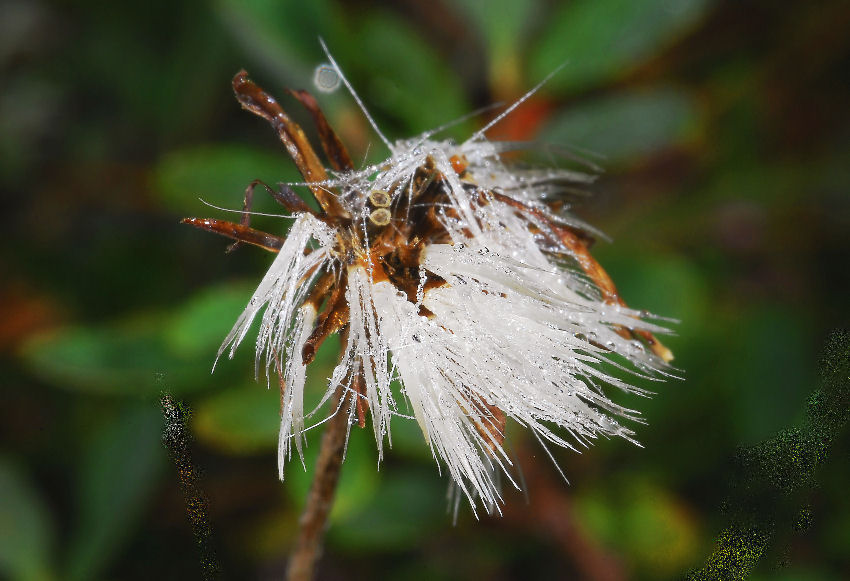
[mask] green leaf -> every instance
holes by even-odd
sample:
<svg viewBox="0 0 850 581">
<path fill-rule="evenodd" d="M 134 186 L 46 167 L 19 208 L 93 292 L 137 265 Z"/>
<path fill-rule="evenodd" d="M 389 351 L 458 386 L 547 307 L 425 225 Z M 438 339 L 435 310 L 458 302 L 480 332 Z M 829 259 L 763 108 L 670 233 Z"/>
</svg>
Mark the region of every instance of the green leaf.
<svg viewBox="0 0 850 581">
<path fill-rule="evenodd" d="M 692 562 L 699 549 L 698 524 L 670 492 L 636 475 L 627 475 L 601 489 L 583 490 L 576 495 L 576 509 L 578 520 L 596 537 L 624 554 L 649 578 L 667 578 L 679 572 Z"/>
<path fill-rule="evenodd" d="M 258 382 L 216 393 L 201 403 L 193 416 L 193 429 L 199 440 L 219 450 L 234 454 L 243 454 L 260 452 L 275 449 L 280 421 L 279 417 L 280 399 L 277 382 L 273 379 L 270 387 Z"/>
<path fill-rule="evenodd" d="M 675 339 L 676 343 L 693 336 L 707 324 L 710 301 L 706 291 L 707 285 L 704 274 L 689 261 L 672 254 L 650 255 L 638 248 L 627 250 L 625 245 L 601 245 L 594 253 L 616 283 L 621 295 L 630 307 L 641 310 L 647 310 L 656 315 L 681 320 L 681 325 L 661 323 L 683 337 Z"/>
<path fill-rule="evenodd" d="M 21 351 L 24 360 L 33 371 L 45 380 L 61 388 L 90 393 L 143 397 L 158 394 L 165 388 L 176 395 L 208 389 L 228 380 L 228 376 L 246 369 L 235 365 L 220 366 L 218 374 L 210 375 L 218 347 L 249 300 L 254 283 L 235 283 L 213 287 L 193 297 L 170 314 L 156 313 L 138 314 L 132 318 L 98 326 L 80 326 L 70 327 L 35 336 L 25 343 Z M 241 361 L 250 361 L 251 351 L 249 347 L 240 351 L 237 357 Z"/>
<path fill-rule="evenodd" d="M 698 124 L 698 112 L 694 101 L 684 92 L 670 88 L 655 88 L 648 90 L 619 93 L 573 107 L 552 119 L 541 134 L 541 141 L 579 147 L 592 151 L 605 158 L 605 164 L 629 161 L 646 157 L 657 151 L 680 143 L 691 135 Z"/>
<path fill-rule="evenodd" d="M 721 380 L 735 387 L 736 396 L 732 401 L 735 433 L 739 440 L 748 443 L 759 442 L 798 419 L 807 392 L 815 377 L 814 362 L 817 356 L 813 351 L 814 339 L 798 312 L 783 304 L 761 304 L 738 314 L 735 321 L 735 331 L 726 337 L 727 365 L 718 370 L 723 376 Z M 753 410 L 761 410 L 768 401 L 771 413 L 753 413 Z"/>
<path fill-rule="evenodd" d="M 255 288 L 254 283 L 237 283 L 220 285 L 203 290 L 188 300 L 175 314 L 172 320 L 164 329 L 165 340 L 173 353 L 186 358 L 211 358 L 217 351 L 223 340 L 247 304 Z"/>
<path fill-rule="evenodd" d="M 431 47 L 424 43 L 415 32 L 403 21 L 385 14 L 375 14 L 365 21 L 360 32 L 359 62 L 368 63 L 368 83 L 361 92 L 368 107 L 382 109 L 388 117 L 401 118 L 404 122 L 404 130 L 411 133 L 417 133 L 436 127 L 461 116 L 469 111 L 457 78 L 452 73 Z"/>
<path fill-rule="evenodd" d="M 193 428 L 199 439 L 217 449 L 234 454 L 249 454 L 275 449 L 279 425 L 280 398 L 277 376 L 272 372 L 270 383 L 266 385 L 264 372 L 260 370 L 260 380 L 239 387 L 227 389 L 212 395 L 200 403 L 194 416 Z M 316 406 L 325 392 L 328 379 L 339 356 L 340 344 L 338 336 L 334 335 L 326 340 L 317 353 L 314 362 L 309 366 L 304 394 L 304 408 L 307 413 Z M 246 378 L 253 372 L 253 365 L 233 365 L 234 373 Z M 246 344 L 242 350 L 246 355 L 253 355 L 253 350 Z M 310 437 L 315 437 L 321 430 L 309 431 Z"/>
<path fill-rule="evenodd" d="M 34 487 L 10 458 L 0 457 L 0 576 L 17 581 L 44 581 L 54 578 L 50 565 L 54 532 L 53 525 L 45 503 Z"/>
<path fill-rule="evenodd" d="M 381 473 L 378 487 L 373 492 L 369 501 L 358 503 L 357 508 L 335 522 L 329 533 L 331 539 L 350 550 L 411 550 L 432 534 L 437 526 L 444 526 L 446 521 L 445 498 L 445 481 L 437 476 L 436 466 L 431 472 L 407 466 L 405 471 L 385 471 Z"/>
<path fill-rule="evenodd" d="M 393 417 L 391 421 L 392 451 L 393 455 L 402 455 L 408 458 L 421 460 L 425 462 L 433 463 L 432 453 L 421 427 L 415 419 L 403 417 Z M 404 396 L 399 393 L 396 402 L 405 402 Z M 402 407 L 401 413 L 412 415 L 412 411 Z"/>
<path fill-rule="evenodd" d="M 638 2 L 631 0 L 577 0 L 565 4 L 551 18 L 531 56 L 530 63 L 533 78 L 543 78 L 566 61 L 566 65 L 551 81 L 548 88 L 566 91 L 576 91 L 620 75 L 669 45 L 702 19 L 712 4 L 712 0 L 645 0 Z"/>
<path fill-rule="evenodd" d="M 104 426 L 96 432 L 93 440 L 87 448 L 79 470 L 80 478 L 77 489 L 79 520 L 70 543 L 67 578 L 73 580 L 96 579 L 127 538 L 151 497 L 163 467 L 164 452 L 160 442 L 162 426 L 159 409 L 151 405 L 129 407 L 112 422 Z"/>
<path fill-rule="evenodd" d="M 255 61 L 265 66 L 267 72 L 279 75 L 284 83 L 292 86 L 303 85 L 312 77 L 312 71 L 323 57 L 318 38 L 334 39 L 331 45 L 348 46 L 353 45 L 340 21 L 337 8 L 327 0 L 314 0 L 310 2 L 295 0 L 217 0 L 216 5 L 222 22 Z"/>
<path fill-rule="evenodd" d="M 252 179 L 260 179 L 271 185 L 281 182 L 297 181 L 301 179 L 282 145 L 277 155 L 272 148 L 274 142 L 270 140 L 270 148 L 264 150 L 241 146 L 203 146 L 175 151 L 165 155 L 156 166 L 154 178 L 157 192 L 166 208 L 179 213 L 197 213 L 201 209 L 208 209 L 200 203 L 199 198 L 213 205 L 237 210 L 241 209 L 245 189 Z M 258 211 L 285 214 L 285 210 L 271 201 L 270 197 L 257 190 L 254 210 Z M 238 214 L 233 214 L 229 219 L 238 221 Z"/>
<path fill-rule="evenodd" d="M 183 393 L 207 387 L 211 360 L 205 365 L 201 360 L 184 359 L 177 356 L 166 344 L 162 336 L 164 317 L 160 315 L 150 315 L 99 327 L 71 327 L 33 337 L 23 346 L 22 353 L 25 361 L 34 372 L 45 380 L 61 388 L 90 393 L 141 396 L 159 393 L 163 388 L 163 379 L 167 382 L 167 388 L 175 393 Z"/>
<path fill-rule="evenodd" d="M 540 0 L 528 0 L 520 3 L 513 0 L 497 0 L 484 2 L 479 0 L 461 0 L 459 4 L 487 41 L 489 58 L 496 65 L 500 60 L 516 58 L 521 51 L 532 15 L 540 12 Z"/>
</svg>

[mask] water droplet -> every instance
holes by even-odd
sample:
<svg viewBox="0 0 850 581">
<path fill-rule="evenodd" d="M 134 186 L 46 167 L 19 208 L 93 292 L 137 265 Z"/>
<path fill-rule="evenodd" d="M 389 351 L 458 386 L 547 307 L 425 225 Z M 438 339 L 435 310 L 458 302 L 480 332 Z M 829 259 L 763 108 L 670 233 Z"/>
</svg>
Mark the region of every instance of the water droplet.
<svg viewBox="0 0 850 581">
<path fill-rule="evenodd" d="M 631 341 L 628 347 L 628 351 L 630 355 L 638 355 L 643 352 L 644 349 L 641 343 L 637 341 Z"/>
<path fill-rule="evenodd" d="M 322 64 L 315 69 L 313 81 L 315 86 L 320 92 L 327 93 L 331 93 L 338 89 L 341 83 L 341 78 L 336 68 L 329 64 Z"/>
</svg>

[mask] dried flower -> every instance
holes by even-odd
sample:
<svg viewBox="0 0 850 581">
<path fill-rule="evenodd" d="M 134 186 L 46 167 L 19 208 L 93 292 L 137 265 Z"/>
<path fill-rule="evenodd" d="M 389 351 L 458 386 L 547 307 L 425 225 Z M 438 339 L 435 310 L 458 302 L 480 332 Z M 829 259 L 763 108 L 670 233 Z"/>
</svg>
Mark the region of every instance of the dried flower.
<svg viewBox="0 0 850 581">
<path fill-rule="evenodd" d="M 474 506 L 476 497 L 493 506 L 501 500 L 495 472 L 509 474 L 510 459 L 503 445 L 508 418 L 531 430 L 538 440 L 562 446 L 585 445 L 599 434 L 632 440 L 633 433 L 616 418 L 637 419 L 637 413 L 613 403 L 603 391 L 605 385 L 636 393 L 645 392 L 601 369 L 603 361 L 638 376 L 661 377 L 669 373 L 672 355 L 652 334 L 665 331 L 648 314 L 627 308 L 610 279 L 588 250 L 594 230 L 563 211 L 563 192 L 591 180 L 589 175 L 569 170 L 510 167 L 500 156 L 518 145 L 486 140 L 483 129 L 461 144 L 434 138 L 436 132 L 390 143 L 368 118 L 392 154 L 384 162 L 357 170 L 313 98 L 304 91 L 290 92 L 314 117 L 332 171 L 326 171 L 301 130 L 269 95 L 251 82 L 243 70 L 232 81 L 239 103 L 272 124 L 306 181 L 267 189 L 296 218 L 285 239 L 249 228 L 247 211 L 240 224 L 187 218 L 189 223 L 277 252 L 277 256 L 218 353 L 232 355 L 261 311 L 256 361 L 281 377 L 280 477 L 293 446 L 302 459 L 306 415 L 302 404 L 306 370 L 321 343 L 331 334 L 341 333 L 344 347 L 322 403 L 342 388 L 347 395 L 330 414 L 347 414 L 350 424 L 371 420 L 380 460 L 385 442 L 391 442 L 391 419 L 411 409 L 437 461 L 444 463 L 456 486 Z M 308 188 L 322 209 L 314 212 L 290 188 L 297 184 Z M 246 209 L 250 207 L 255 181 L 246 192 Z"/>
</svg>

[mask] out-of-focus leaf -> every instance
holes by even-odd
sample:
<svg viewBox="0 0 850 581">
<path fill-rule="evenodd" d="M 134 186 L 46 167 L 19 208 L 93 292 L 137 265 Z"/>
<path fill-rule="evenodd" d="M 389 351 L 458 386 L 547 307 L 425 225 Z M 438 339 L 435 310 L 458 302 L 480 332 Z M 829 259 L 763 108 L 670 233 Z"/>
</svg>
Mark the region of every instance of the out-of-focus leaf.
<svg viewBox="0 0 850 581">
<path fill-rule="evenodd" d="M 280 426 L 280 393 L 277 377 L 273 368 L 267 389 L 265 369 L 261 366 L 258 380 L 241 387 L 229 389 L 213 395 L 199 404 L 194 417 L 194 427 L 199 439 L 216 448 L 234 454 L 248 454 L 274 449 L 277 442 L 277 433 Z M 309 412 L 319 403 L 327 388 L 327 381 L 339 356 L 340 343 L 338 335 L 333 335 L 324 342 L 307 372 L 307 383 L 304 389 L 304 411 Z M 252 341 L 248 339 L 239 352 L 244 353 L 243 361 L 229 365 L 233 373 L 246 379 L 253 377 L 254 367 L 248 362 L 254 353 Z M 314 438 L 318 431 L 310 431 L 309 435 Z M 223 358 L 218 368 L 226 364 Z M 324 417 L 317 416 L 316 421 Z"/>
<path fill-rule="evenodd" d="M 530 59 L 532 78 L 542 78 L 566 62 L 566 66 L 550 81 L 549 89 L 578 90 L 621 74 L 643 61 L 681 36 L 704 16 L 712 3 L 711 0 L 646 0 L 639 2 L 631 0 L 578 0 L 564 4 L 549 20 Z"/>
<path fill-rule="evenodd" d="M 748 198 L 768 205 L 775 211 L 789 207 L 793 208 L 801 203 L 810 204 L 821 201 L 815 196 L 824 195 L 824 191 L 837 190 L 843 194 L 849 175 L 847 156 L 838 159 L 824 158 L 801 162 L 789 161 L 767 164 L 758 161 L 726 165 L 715 172 L 714 179 L 700 196 L 700 200 L 704 205 L 713 204 L 720 200 Z M 846 214 L 846 196 L 842 196 L 837 219 Z"/>
<path fill-rule="evenodd" d="M 261 451 L 273 450 L 276 446 L 279 424 L 280 397 L 277 384 L 274 380 L 269 388 L 260 382 L 219 392 L 207 399 L 198 406 L 193 419 L 193 429 L 200 440 L 219 450 L 235 454 L 255 453 Z"/>
<path fill-rule="evenodd" d="M 740 314 L 735 323 L 735 331 L 727 335 L 725 365 L 720 371 L 720 381 L 737 387 L 735 396 L 732 401 L 734 407 L 736 436 L 742 442 L 757 442 L 769 437 L 780 429 L 796 420 L 807 392 L 815 377 L 814 363 L 816 355 L 811 347 L 814 343 L 807 330 L 794 311 L 777 305 L 763 305 Z M 753 413 L 754 410 L 761 410 L 769 404 L 770 413 Z"/>
<path fill-rule="evenodd" d="M 244 190 L 252 179 L 260 179 L 273 186 L 278 182 L 295 181 L 301 179 L 281 144 L 279 155 L 270 150 L 264 150 L 241 146 L 205 146 L 171 152 L 161 159 L 155 171 L 156 190 L 167 208 L 180 213 L 198 213 L 203 208 L 199 198 L 217 206 L 239 210 L 242 205 Z M 274 204 L 261 188 L 256 191 L 254 210 L 282 214 L 288 213 L 283 208 Z M 238 213 L 225 219 L 238 221 Z"/>
<path fill-rule="evenodd" d="M 659 150 L 679 143 L 688 138 L 698 122 L 698 112 L 694 101 L 684 92 L 670 88 L 656 88 L 649 90 L 616 94 L 571 108 L 552 119 L 540 135 L 544 142 L 575 146 L 603 155 L 607 162 L 623 162 L 646 157 Z"/>
<path fill-rule="evenodd" d="M 176 394 L 206 387 L 209 368 L 198 361 L 177 357 L 162 338 L 163 316 L 140 318 L 99 327 L 72 327 L 33 337 L 23 347 L 22 354 L 29 367 L 44 379 L 59 387 L 83 392 L 121 395 L 142 396 L 157 393 L 163 389 L 162 380 L 166 380 L 168 388 Z"/>
<path fill-rule="evenodd" d="M 184 357 L 207 357 L 211 360 L 234 323 L 247 304 L 254 289 L 254 284 L 229 284 L 213 287 L 194 296 L 177 311 L 171 322 L 165 329 L 165 340 L 174 353 Z"/>
<path fill-rule="evenodd" d="M 144 141 L 152 135 L 171 140 L 194 130 L 209 117 L 221 96 L 214 88 L 223 86 L 234 68 L 229 59 L 232 50 L 214 17 L 198 3 L 182 3 L 178 6 L 158 2 L 134 5 L 126 4 L 115 10 L 104 10 L 92 3 L 79 3 L 68 18 L 76 24 L 75 50 L 64 52 L 61 78 L 73 80 L 71 84 L 79 86 L 108 110 L 117 105 L 118 118 L 111 115 L 100 116 L 95 119 L 74 119 L 80 141 L 71 141 L 70 148 L 95 146 L 103 156 L 112 154 L 107 148 L 116 141 L 96 137 L 104 134 L 117 123 L 122 124 L 121 136 L 125 143 Z M 183 14 L 189 17 L 163 17 L 163 8 L 171 15 Z"/>
<path fill-rule="evenodd" d="M 176 395 L 213 387 L 221 378 L 237 370 L 235 363 L 211 377 L 211 369 L 219 346 L 249 298 L 253 287 L 252 283 L 217 286 L 190 299 L 171 314 L 151 313 L 104 325 L 88 327 L 70 327 L 35 336 L 24 344 L 21 353 L 26 363 L 41 377 L 59 387 L 84 392 L 142 397 L 159 393 L 164 387 Z M 239 359 L 249 360 L 250 346 Z"/>
<path fill-rule="evenodd" d="M 593 535 L 628 555 L 635 564 L 651 578 L 666 578 L 683 570 L 694 558 L 700 548 L 696 522 L 672 495 L 655 485 L 629 478 L 604 490 L 583 491 L 576 496 L 576 507 L 579 521 L 591 531 Z"/>
<path fill-rule="evenodd" d="M 392 454 L 398 454 L 413 459 L 418 459 L 433 463 L 432 452 L 418 423 L 415 419 L 400 417 L 393 417 L 391 422 Z M 412 415 L 412 410 L 401 408 L 400 413 Z M 405 401 L 402 395 L 396 402 Z"/>
<path fill-rule="evenodd" d="M 523 51 L 531 17 L 540 11 L 540 0 L 530 0 L 519 2 L 512 0 L 501 0 L 486 2 L 475 0 L 462 0 L 460 4 L 475 26 L 485 38 L 488 48 L 491 76 L 496 83 L 501 82 L 500 76 L 512 73 L 514 67 L 520 67 L 519 58 Z"/>
<path fill-rule="evenodd" d="M 318 39 L 323 37 L 329 40 L 331 45 L 350 46 L 349 38 L 332 4 L 327 0 L 318 0 L 305 3 L 298 0 L 273 1 L 269 0 L 218 0 L 216 3 L 221 20 L 247 52 L 252 55 L 252 60 L 261 64 L 269 74 L 277 73 L 280 81 L 286 85 L 303 86 L 311 78 L 313 69 L 320 61 L 322 54 Z"/>
<path fill-rule="evenodd" d="M 234 454 L 249 454 L 275 449 L 279 425 L 280 400 L 278 381 L 273 369 L 268 387 L 262 366 L 259 379 L 239 387 L 225 390 L 212 395 L 198 405 L 194 418 L 193 428 L 200 440 L 217 449 Z M 304 408 L 306 414 L 317 405 L 326 390 L 327 382 L 338 356 L 340 344 L 337 336 L 333 336 L 322 345 L 308 371 L 304 397 Z M 249 364 L 236 369 L 234 373 L 246 379 L 253 376 L 254 367 Z M 254 354 L 249 340 L 242 348 L 246 355 Z M 317 438 L 321 429 L 308 432 L 309 438 Z M 297 461 L 291 462 L 291 468 L 296 468 Z M 319 415 L 316 421 L 324 417 Z M 318 447 L 318 438 L 314 443 Z"/>
<path fill-rule="evenodd" d="M 44 502 L 33 486 L 10 459 L 0 456 L 0 575 L 14 581 L 45 581 L 54 578 L 51 568 L 53 534 L 53 525 Z"/>
<path fill-rule="evenodd" d="M 87 448 L 79 471 L 80 477 L 77 490 L 79 521 L 72 537 L 68 557 L 67 579 L 80 581 L 97 578 L 129 534 L 151 496 L 163 466 L 164 453 L 160 442 L 162 425 L 158 409 L 152 405 L 131 407 L 95 433 L 93 441 Z"/>
<path fill-rule="evenodd" d="M 696 524 L 693 517 L 687 513 L 676 499 L 665 491 L 657 488 L 640 486 L 635 489 L 630 502 L 622 516 L 621 523 L 628 529 L 628 547 L 638 563 L 656 578 L 673 576 L 683 570 L 698 554 L 699 545 Z"/>
<path fill-rule="evenodd" d="M 706 323 L 710 297 L 706 293 L 706 282 L 703 274 L 692 264 L 681 257 L 670 255 L 648 254 L 637 248 L 631 253 L 621 246 L 612 245 L 600 246 L 594 253 L 615 281 L 622 296 L 630 307 L 648 311 L 659 316 L 677 319 L 680 324 L 661 322 L 662 326 L 668 326 L 677 334 L 683 337 L 672 339 L 678 342 L 691 335 Z"/>
<path fill-rule="evenodd" d="M 330 531 L 330 538 L 350 550 L 365 550 L 412 549 L 430 534 L 439 523 L 445 524 L 448 519 L 445 508 L 445 481 L 437 476 L 435 471 L 427 473 L 418 468 L 402 471 L 387 472 L 381 475 L 378 487 L 374 492 L 369 502 L 359 504 L 356 509 L 338 520 Z"/>
<path fill-rule="evenodd" d="M 367 106 L 383 109 L 388 116 L 403 119 L 406 131 L 416 133 L 434 128 L 461 116 L 469 111 L 458 81 L 430 47 L 424 43 L 405 22 L 385 14 L 375 14 L 364 23 L 361 32 L 358 62 L 369 63 L 369 83 L 363 91 Z"/>
</svg>

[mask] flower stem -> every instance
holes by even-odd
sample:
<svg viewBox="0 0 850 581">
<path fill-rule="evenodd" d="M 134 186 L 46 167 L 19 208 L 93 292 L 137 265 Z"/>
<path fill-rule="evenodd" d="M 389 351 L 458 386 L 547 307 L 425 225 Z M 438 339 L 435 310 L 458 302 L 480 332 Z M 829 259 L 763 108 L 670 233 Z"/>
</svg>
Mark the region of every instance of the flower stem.
<svg viewBox="0 0 850 581">
<path fill-rule="evenodd" d="M 348 415 L 340 407 L 345 388 L 339 388 L 331 400 L 331 409 L 338 410 L 328 421 L 325 428 L 316 465 L 314 477 L 304 510 L 299 521 L 299 530 L 295 545 L 291 555 L 287 571 L 287 581 L 309 581 L 314 578 L 315 566 L 321 553 L 324 534 L 327 527 L 327 519 L 333 505 L 334 496 L 341 469 L 348 430 Z"/>
</svg>

